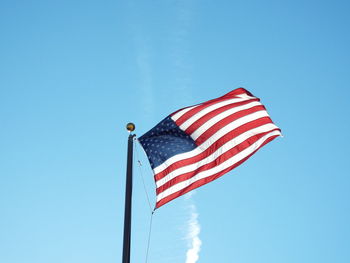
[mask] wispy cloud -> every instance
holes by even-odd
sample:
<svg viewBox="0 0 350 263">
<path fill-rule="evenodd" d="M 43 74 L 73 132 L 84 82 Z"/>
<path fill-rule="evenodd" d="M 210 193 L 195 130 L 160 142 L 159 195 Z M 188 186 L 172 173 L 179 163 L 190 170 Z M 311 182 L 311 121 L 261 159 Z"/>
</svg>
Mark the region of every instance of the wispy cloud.
<svg viewBox="0 0 350 263">
<path fill-rule="evenodd" d="M 155 103 L 154 100 L 153 79 L 153 75 L 151 61 L 152 52 L 146 40 L 139 37 L 135 42 L 144 44 L 137 47 L 137 64 L 141 81 L 141 86 L 139 91 L 141 96 L 143 105 L 144 113 L 149 119 L 154 112 L 154 107 Z"/>
<path fill-rule="evenodd" d="M 150 32 L 141 21 L 140 17 L 141 15 L 139 10 L 137 1 L 130 0 L 132 1 L 127 1 L 128 12 L 127 21 L 129 28 L 131 39 L 131 47 L 133 50 L 132 54 L 134 55 L 133 60 L 135 60 L 135 67 L 134 78 L 137 82 L 134 92 L 137 96 L 143 110 L 143 117 L 151 120 L 154 113 L 155 106 L 154 73 L 154 65 L 153 61 L 154 53 L 152 38 Z"/>
<path fill-rule="evenodd" d="M 179 100 L 184 105 L 192 103 L 192 96 L 191 92 L 192 82 L 192 63 L 190 53 L 190 37 L 192 26 L 192 18 L 195 1 L 191 0 L 181 0 L 176 2 L 176 9 L 175 28 L 173 29 L 170 37 L 171 41 L 170 47 L 173 64 L 176 93 L 172 98 L 178 104 Z M 196 191 L 190 191 L 185 197 L 190 215 L 189 219 L 186 226 L 186 238 L 188 248 L 186 254 L 186 263 L 196 263 L 199 259 L 199 255 L 202 243 L 202 242 L 199 236 L 201 229 L 198 219 L 199 215 L 196 207 L 192 199 L 192 198 Z"/>
<path fill-rule="evenodd" d="M 198 261 L 199 257 L 199 253 L 201 249 L 202 242 L 199 236 L 201 229 L 198 219 L 199 215 L 197 211 L 197 209 L 195 205 L 191 200 L 193 193 L 192 194 L 190 193 L 187 197 L 187 199 L 191 202 L 190 206 L 189 204 L 190 218 L 187 223 L 188 224 L 187 229 L 187 234 L 186 238 L 188 242 L 188 249 L 186 255 L 186 263 L 195 263 Z"/>
<path fill-rule="evenodd" d="M 179 100 L 184 105 L 192 102 L 191 98 L 192 98 L 191 90 L 192 84 L 192 65 L 190 43 L 190 37 L 192 29 L 192 20 L 194 5 L 194 0 L 181 0 L 176 2 L 175 8 L 176 16 L 173 23 L 175 23 L 170 35 L 170 54 L 172 63 L 172 67 L 174 76 L 174 84 L 176 88 L 177 93 L 171 98 L 178 103 Z"/>
</svg>

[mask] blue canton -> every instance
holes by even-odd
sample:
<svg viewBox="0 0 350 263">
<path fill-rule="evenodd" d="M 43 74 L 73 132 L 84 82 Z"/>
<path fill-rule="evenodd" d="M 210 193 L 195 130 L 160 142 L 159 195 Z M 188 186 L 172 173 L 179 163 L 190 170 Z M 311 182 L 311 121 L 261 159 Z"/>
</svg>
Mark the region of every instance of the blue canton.
<svg viewBox="0 0 350 263">
<path fill-rule="evenodd" d="M 152 169 L 158 166 L 164 162 L 168 159 L 175 155 L 193 150 L 197 147 L 194 141 L 190 136 L 180 129 L 172 119 L 168 116 L 149 131 L 139 138 L 139 140 L 145 151 L 147 155 L 151 165 Z"/>
</svg>

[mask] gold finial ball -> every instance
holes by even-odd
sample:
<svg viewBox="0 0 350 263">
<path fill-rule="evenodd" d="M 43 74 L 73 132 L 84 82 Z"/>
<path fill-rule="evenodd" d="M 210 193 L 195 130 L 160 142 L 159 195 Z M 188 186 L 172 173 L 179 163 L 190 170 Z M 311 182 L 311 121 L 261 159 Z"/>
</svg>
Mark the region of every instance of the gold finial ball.
<svg viewBox="0 0 350 263">
<path fill-rule="evenodd" d="M 135 124 L 133 123 L 129 123 L 126 125 L 126 129 L 130 132 L 131 132 L 135 130 Z"/>
</svg>

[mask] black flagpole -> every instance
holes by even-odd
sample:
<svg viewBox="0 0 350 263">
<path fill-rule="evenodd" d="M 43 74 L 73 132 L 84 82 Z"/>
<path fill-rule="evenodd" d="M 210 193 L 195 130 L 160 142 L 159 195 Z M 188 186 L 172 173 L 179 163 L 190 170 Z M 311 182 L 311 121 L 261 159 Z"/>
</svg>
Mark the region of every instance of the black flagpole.
<svg viewBox="0 0 350 263">
<path fill-rule="evenodd" d="M 136 135 L 131 133 L 131 132 L 135 130 L 135 125 L 132 123 L 128 123 L 126 127 L 130 133 L 128 138 L 128 145 L 127 162 L 126 181 L 125 202 L 124 225 L 123 251 L 122 263 L 130 263 L 130 254 L 131 232 L 131 215 L 132 209 L 131 211 L 132 203 L 132 183 L 133 149 L 133 139 Z"/>
</svg>

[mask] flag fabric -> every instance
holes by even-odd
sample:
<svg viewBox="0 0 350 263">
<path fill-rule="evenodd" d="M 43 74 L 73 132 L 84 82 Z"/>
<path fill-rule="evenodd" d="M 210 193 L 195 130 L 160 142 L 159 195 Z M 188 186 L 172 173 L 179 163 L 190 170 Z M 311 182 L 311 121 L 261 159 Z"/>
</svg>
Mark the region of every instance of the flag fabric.
<svg viewBox="0 0 350 263">
<path fill-rule="evenodd" d="M 138 139 L 144 149 L 153 169 L 156 186 L 156 208 L 192 190 L 210 182 L 220 177 L 244 162 L 266 143 L 281 135 L 281 131 L 271 120 L 264 106 L 260 103 L 260 99 L 254 96 L 247 90 L 240 88 L 232 91 L 221 97 L 199 104 L 181 109 L 171 114 Z"/>
</svg>

